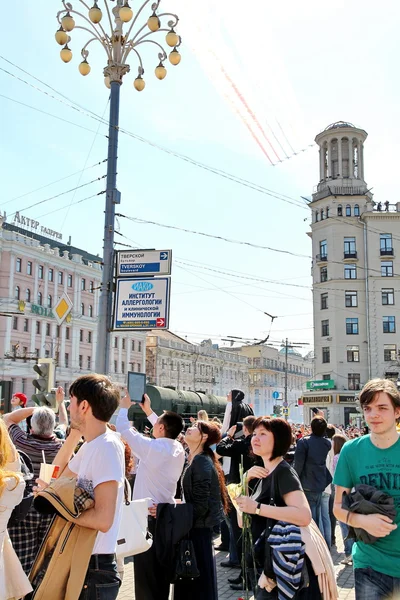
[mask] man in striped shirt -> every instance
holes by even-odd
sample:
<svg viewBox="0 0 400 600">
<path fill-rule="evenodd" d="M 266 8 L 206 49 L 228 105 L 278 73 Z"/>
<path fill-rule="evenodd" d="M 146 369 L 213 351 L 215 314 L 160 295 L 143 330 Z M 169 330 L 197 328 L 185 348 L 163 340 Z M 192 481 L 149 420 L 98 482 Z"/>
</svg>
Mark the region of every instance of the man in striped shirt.
<svg viewBox="0 0 400 600">
<path fill-rule="evenodd" d="M 46 463 L 51 464 L 63 443 L 53 434 L 55 423 L 55 413 L 46 407 L 31 408 L 23 408 L 3 416 L 4 421 L 7 427 L 11 438 L 17 449 L 26 453 L 33 463 L 34 479 L 39 478 L 40 465 L 43 461 L 42 452 L 44 452 Z M 30 570 L 40 545 L 41 541 L 44 537 L 52 517 L 41 515 L 32 506 L 25 519 L 21 522 L 9 528 L 9 533 L 16 553 L 26 574 L 28 574 Z M 19 428 L 19 423 L 31 416 L 31 433 L 27 434 Z"/>
</svg>

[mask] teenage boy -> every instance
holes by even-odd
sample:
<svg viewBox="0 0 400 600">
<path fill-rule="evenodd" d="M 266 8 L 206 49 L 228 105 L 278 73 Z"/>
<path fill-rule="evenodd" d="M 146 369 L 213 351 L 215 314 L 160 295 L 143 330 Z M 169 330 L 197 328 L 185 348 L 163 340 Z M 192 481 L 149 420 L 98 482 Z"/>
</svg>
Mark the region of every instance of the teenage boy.
<svg viewBox="0 0 400 600">
<path fill-rule="evenodd" d="M 70 410 L 71 432 L 52 463 L 58 465 L 63 476 L 77 478 L 77 485 L 90 493 L 94 499 L 94 507 L 84 512 L 75 521 L 77 525 L 98 531 L 83 589 L 79 600 L 116 600 L 120 584 L 120 580 L 116 568 L 115 555 L 118 532 L 122 513 L 124 470 L 124 447 L 119 435 L 108 428 L 107 424 L 118 406 L 119 400 L 119 391 L 105 375 L 92 374 L 79 377 L 70 387 Z M 82 435 L 86 441 L 71 460 L 75 448 Z M 44 483 L 39 481 L 42 489 Z"/>
<path fill-rule="evenodd" d="M 361 528 L 379 539 L 370 545 L 357 540 L 353 546 L 353 561 L 355 572 L 355 588 L 357 600 L 380 600 L 400 597 L 400 507 L 400 441 L 395 422 L 400 416 L 400 395 L 393 381 L 382 379 L 373 379 L 366 384 L 360 394 L 359 399 L 370 434 L 350 440 L 342 447 L 334 477 L 334 483 L 336 487 L 334 513 L 337 519 L 353 527 Z M 352 488 L 359 484 L 368 484 L 393 497 L 397 510 L 395 521 L 381 514 L 359 514 L 342 509 L 342 496 L 344 492 L 349 493 Z"/>
</svg>

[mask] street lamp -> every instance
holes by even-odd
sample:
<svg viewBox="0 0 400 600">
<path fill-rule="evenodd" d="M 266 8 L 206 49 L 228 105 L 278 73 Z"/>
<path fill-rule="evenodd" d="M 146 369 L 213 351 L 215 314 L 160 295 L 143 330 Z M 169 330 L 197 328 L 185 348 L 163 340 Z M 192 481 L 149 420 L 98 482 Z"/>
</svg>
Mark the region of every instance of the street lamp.
<svg viewBox="0 0 400 600">
<path fill-rule="evenodd" d="M 123 76 L 131 70 L 127 60 L 132 51 L 135 55 L 138 63 L 138 74 L 134 81 L 134 88 L 140 93 L 145 87 L 143 62 L 139 51 L 142 44 L 152 44 L 157 46 L 159 63 L 155 65 L 155 77 L 161 81 L 167 76 L 167 70 L 164 64 L 168 58 L 173 66 L 180 64 L 181 58 L 178 48 L 181 43 L 181 37 L 174 32 L 179 20 L 176 14 L 158 12 L 161 0 L 151 3 L 151 14 L 145 15 L 151 0 L 146 0 L 135 13 L 127 0 L 95 0 L 91 7 L 83 0 L 77 0 L 82 7 L 80 12 L 74 9 L 71 3 L 61 0 L 64 8 L 56 14 L 60 26 L 55 35 L 56 42 L 63 47 L 59 53 L 63 62 L 69 63 L 73 55 L 68 45 L 71 41 L 70 34 L 75 30 L 87 31 L 91 36 L 81 51 L 82 61 L 79 65 L 79 72 L 85 77 L 92 71 L 88 61 L 90 43 L 95 41 L 100 43 L 107 55 L 107 65 L 104 69 L 104 83 L 110 90 L 110 107 L 106 197 L 103 254 L 103 272 L 98 314 L 98 328 L 96 362 L 96 370 L 100 373 L 107 373 L 109 368 L 110 344 L 110 333 L 112 313 L 115 205 L 120 203 L 120 194 L 116 186 L 120 88 Z M 165 31 L 165 42 L 172 49 L 168 55 L 162 44 L 150 38 Z M 169 18 L 166 28 L 161 23 Z M 101 8 L 103 4 L 105 8 L 105 16 Z M 103 27 L 103 19 L 109 23 Z M 110 8 L 115 1 L 115 7 Z M 137 20 L 144 21 L 142 25 Z"/>
</svg>

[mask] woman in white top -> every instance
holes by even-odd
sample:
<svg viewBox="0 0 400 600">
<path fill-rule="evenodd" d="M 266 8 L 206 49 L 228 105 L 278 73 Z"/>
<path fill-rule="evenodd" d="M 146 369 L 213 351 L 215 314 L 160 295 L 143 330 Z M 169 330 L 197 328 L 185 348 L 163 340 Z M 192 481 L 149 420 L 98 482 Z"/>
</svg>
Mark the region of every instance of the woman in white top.
<svg viewBox="0 0 400 600">
<path fill-rule="evenodd" d="M 25 482 L 20 471 L 21 467 L 20 460 L 17 452 L 9 437 L 7 430 L 2 420 L 0 418 L 0 600 L 18 600 L 33 590 L 23 570 L 9 538 L 7 526 L 12 511 L 22 500 L 25 486 Z"/>
</svg>

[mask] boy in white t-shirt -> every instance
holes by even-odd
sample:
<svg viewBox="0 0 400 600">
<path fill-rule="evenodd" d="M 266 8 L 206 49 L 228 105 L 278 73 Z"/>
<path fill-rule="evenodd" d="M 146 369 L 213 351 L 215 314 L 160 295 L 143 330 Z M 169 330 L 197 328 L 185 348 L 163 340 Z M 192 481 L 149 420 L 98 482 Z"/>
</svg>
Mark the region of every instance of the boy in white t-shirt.
<svg viewBox="0 0 400 600">
<path fill-rule="evenodd" d="M 63 476 L 77 477 L 77 484 L 88 491 L 93 497 L 95 502 L 94 507 L 86 511 L 75 521 L 78 525 L 97 530 L 98 532 L 85 580 L 84 587 L 79 600 L 96 600 L 100 597 L 105 600 L 116 600 L 121 583 L 116 568 L 115 555 L 118 533 L 122 511 L 124 473 L 125 475 L 124 448 L 119 435 L 108 428 L 107 424 L 119 404 L 119 391 L 105 375 L 91 374 L 79 377 L 70 387 L 70 407 L 71 432 L 52 463 L 58 465 Z M 75 456 L 71 459 L 75 448 L 82 435 L 86 440 Z M 39 481 L 39 485 L 43 488 L 43 482 Z"/>
</svg>

